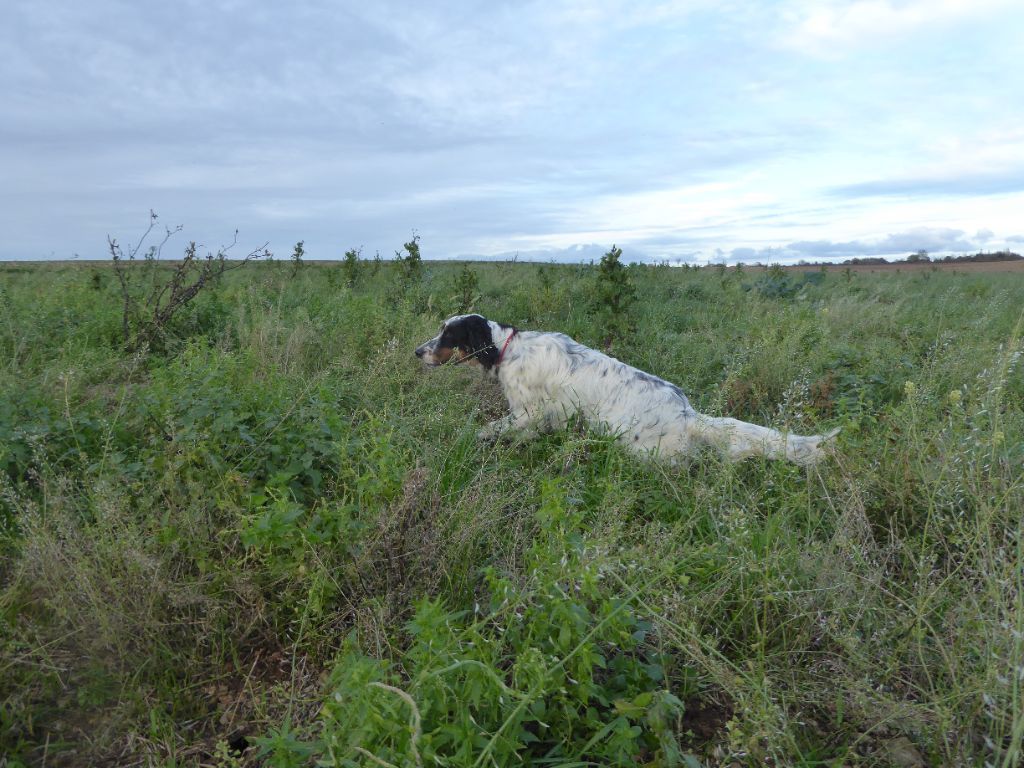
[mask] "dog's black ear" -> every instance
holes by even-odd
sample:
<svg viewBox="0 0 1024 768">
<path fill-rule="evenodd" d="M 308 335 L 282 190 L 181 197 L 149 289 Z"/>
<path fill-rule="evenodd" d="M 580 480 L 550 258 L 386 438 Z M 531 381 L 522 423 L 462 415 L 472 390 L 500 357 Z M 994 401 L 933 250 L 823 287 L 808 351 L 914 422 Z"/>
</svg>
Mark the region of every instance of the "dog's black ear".
<svg viewBox="0 0 1024 768">
<path fill-rule="evenodd" d="M 470 315 L 460 320 L 460 336 L 464 337 L 460 340 L 465 352 L 470 355 L 488 371 L 497 363 L 499 354 L 497 349 L 494 345 L 490 326 L 486 319 L 479 315 Z"/>
</svg>

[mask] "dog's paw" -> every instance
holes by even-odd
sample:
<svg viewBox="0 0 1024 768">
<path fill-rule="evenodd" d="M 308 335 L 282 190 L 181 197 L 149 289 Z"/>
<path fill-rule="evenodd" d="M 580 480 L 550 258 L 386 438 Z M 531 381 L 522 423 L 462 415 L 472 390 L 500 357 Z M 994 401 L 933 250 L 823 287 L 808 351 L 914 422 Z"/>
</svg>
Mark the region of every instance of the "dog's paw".
<svg viewBox="0 0 1024 768">
<path fill-rule="evenodd" d="M 496 442 L 500 436 L 500 432 L 491 426 L 488 426 L 481 429 L 477 432 L 477 440 L 483 444 L 491 444 Z"/>
<path fill-rule="evenodd" d="M 841 430 L 837 428 L 824 435 L 819 435 L 803 438 L 800 443 L 791 446 L 787 453 L 787 457 L 797 464 L 803 466 L 812 466 L 827 459 L 836 453 L 835 438 Z"/>
</svg>

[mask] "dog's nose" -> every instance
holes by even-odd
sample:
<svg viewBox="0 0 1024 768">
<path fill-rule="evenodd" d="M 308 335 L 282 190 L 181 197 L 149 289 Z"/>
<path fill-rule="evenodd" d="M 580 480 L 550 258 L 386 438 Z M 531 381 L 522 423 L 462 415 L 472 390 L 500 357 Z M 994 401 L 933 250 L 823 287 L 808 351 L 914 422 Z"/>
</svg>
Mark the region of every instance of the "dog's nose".
<svg viewBox="0 0 1024 768">
<path fill-rule="evenodd" d="M 425 353 L 425 349 L 421 346 L 416 349 L 415 352 L 416 357 L 421 358 L 422 358 Z"/>
</svg>

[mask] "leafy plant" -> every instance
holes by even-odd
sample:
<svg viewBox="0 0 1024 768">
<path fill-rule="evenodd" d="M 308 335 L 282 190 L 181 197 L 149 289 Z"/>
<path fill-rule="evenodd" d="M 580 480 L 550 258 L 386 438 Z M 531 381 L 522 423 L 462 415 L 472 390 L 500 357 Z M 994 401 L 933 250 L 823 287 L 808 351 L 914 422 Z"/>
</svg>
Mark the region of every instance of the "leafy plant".
<svg viewBox="0 0 1024 768">
<path fill-rule="evenodd" d="M 364 656 L 350 642 L 339 660 L 322 716 L 326 765 L 346 765 L 362 756 L 379 763 L 512 766 L 534 759 L 624 765 L 645 752 L 666 766 L 682 765 L 682 753 L 671 735 L 684 705 L 662 687 L 664 674 L 657 655 L 646 644 L 651 625 L 638 616 L 629 600 L 610 593 L 601 579 L 602 570 L 616 565 L 596 559 L 586 546 L 581 512 L 566 502 L 564 491 L 554 482 L 544 484 L 536 515 L 539 531 L 527 558 L 533 577 L 528 587 L 487 569 L 488 607 L 475 612 L 450 611 L 438 600 L 422 600 L 406 629 L 412 643 L 403 655 L 402 674 L 385 663 Z"/>
<path fill-rule="evenodd" d="M 297 737 L 293 731 L 286 725 L 278 729 L 272 729 L 266 737 L 253 737 L 252 741 L 258 748 L 256 752 L 256 758 L 264 758 L 263 764 L 271 768 L 301 768 L 308 765 L 311 757 L 316 754 L 317 747 L 315 743 L 304 741 Z"/>
<path fill-rule="evenodd" d="M 346 279 L 347 284 L 351 287 L 357 284 L 361 275 L 363 266 L 360 258 L 361 254 L 361 249 L 352 248 L 345 252 L 343 264 L 342 265 Z"/>
<path fill-rule="evenodd" d="M 305 254 L 304 245 L 304 241 L 300 241 L 295 244 L 291 257 L 292 265 L 292 276 L 295 276 L 303 266 L 303 258 Z"/>
<path fill-rule="evenodd" d="M 598 266 L 591 299 L 591 306 L 600 323 L 605 335 L 605 344 L 609 346 L 614 338 L 620 338 L 631 329 L 632 323 L 629 317 L 629 311 L 635 299 L 636 290 L 625 265 L 621 262 L 622 250 L 613 245 L 611 249 L 605 253 Z"/>
<path fill-rule="evenodd" d="M 791 281 L 785 270 L 779 264 L 774 264 L 754 282 L 754 287 L 761 296 L 771 299 L 789 299 L 796 295 L 800 288 L 800 284 Z"/>
<path fill-rule="evenodd" d="M 404 244 L 403 248 L 405 252 L 403 256 L 402 251 L 395 251 L 396 261 L 400 267 L 401 273 L 406 282 L 418 282 L 422 277 L 422 262 L 419 243 L 420 237 L 414 231 L 412 239 Z"/>
<path fill-rule="evenodd" d="M 475 271 L 471 269 L 468 265 L 464 265 L 456 277 L 455 281 L 456 299 L 459 313 L 469 312 L 480 298 L 479 289 L 479 279 Z"/>
</svg>

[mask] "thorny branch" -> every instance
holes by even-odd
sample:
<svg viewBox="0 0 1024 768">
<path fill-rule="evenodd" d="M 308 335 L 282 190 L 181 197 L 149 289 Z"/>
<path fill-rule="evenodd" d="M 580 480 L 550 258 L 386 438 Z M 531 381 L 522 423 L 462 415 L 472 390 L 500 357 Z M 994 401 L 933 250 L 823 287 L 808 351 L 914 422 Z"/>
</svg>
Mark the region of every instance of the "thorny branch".
<svg viewBox="0 0 1024 768">
<path fill-rule="evenodd" d="M 228 262 L 227 253 L 237 245 L 237 229 L 231 244 L 203 257 L 197 257 L 197 243 L 190 241 L 181 260 L 172 264 L 169 278 L 163 279 L 166 270 L 161 268 L 161 257 L 164 246 L 183 227 L 166 228 L 163 239 L 148 249 L 140 261 L 139 252 L 156 225 L 158 217 L 151 209 L 149 226 L 137 243 L 125 249 L 115 239 L 108 237 L 108 246 L 121 289 L 123 304 L 122 331 L 124 343 L 133 352 L 166 336 L 168 325 L 175 314 L 194 299 L 204 288 L 217 281 L 227 272 L 244 266 L 251 261 L 269 257 L 268 242 L 236 261 Z"/>
</svg>

